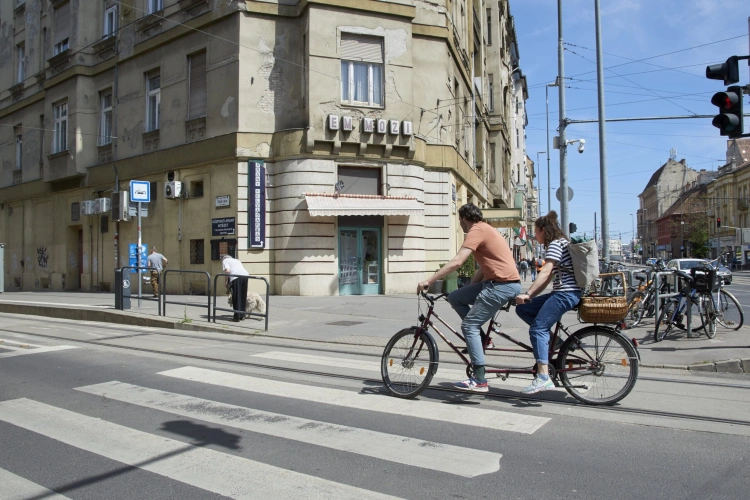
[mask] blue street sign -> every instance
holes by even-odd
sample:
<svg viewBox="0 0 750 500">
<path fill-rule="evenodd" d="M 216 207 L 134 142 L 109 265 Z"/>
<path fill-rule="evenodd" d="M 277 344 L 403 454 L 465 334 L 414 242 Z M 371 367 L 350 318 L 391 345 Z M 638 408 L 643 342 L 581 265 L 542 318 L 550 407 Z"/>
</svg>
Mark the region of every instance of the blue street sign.
<svg viewBox="0 0 750 500">
<path fill-rule="evenodd" d="M 136 203 L 140 202 L 143 203 L 150 203 L 150 182 L 146 181 L 137 181 L 133 180 L 135 181 L 130 181 L 130 201 Z"/>
<path fill-rule="evenodd" d="M 129 244 L 129 266 L 138 266 L 137 244 Z M 148 245 L 143 243 L 141 246 L 141 267 L 147 267 Z"/>
</svg>

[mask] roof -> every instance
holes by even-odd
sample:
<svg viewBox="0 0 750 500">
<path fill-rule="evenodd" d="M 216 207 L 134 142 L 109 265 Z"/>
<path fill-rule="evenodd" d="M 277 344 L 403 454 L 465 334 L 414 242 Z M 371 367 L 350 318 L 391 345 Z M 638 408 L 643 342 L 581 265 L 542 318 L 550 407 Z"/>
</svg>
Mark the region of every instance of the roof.
<svg viewBox="0 0 750 500">
<path fill-rule="evenodd" d="M 659 169 L 657 169 L 651 177 L 646 186 L 644 189 L 644 191 L 650 187 L 656 185 L 657 182 L 667 164 L 662 165 Z"/>
</svg>

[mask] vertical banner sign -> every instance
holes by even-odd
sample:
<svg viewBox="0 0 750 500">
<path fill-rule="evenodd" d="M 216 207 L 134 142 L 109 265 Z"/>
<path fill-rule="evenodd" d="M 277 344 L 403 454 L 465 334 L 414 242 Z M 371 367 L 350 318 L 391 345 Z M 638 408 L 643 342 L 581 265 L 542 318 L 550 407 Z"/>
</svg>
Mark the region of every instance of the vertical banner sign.
<svg viewBox="0 0 750 500">
<path fill-rule="evenodd" d="M 266 220 L 265 191 L 266 186 L 265 177 L 265 169 L 263 161 L 248 161 L 249 197 L 249 244 L 250 248 L 265 248 L 265 218 Z"/>
</svg>

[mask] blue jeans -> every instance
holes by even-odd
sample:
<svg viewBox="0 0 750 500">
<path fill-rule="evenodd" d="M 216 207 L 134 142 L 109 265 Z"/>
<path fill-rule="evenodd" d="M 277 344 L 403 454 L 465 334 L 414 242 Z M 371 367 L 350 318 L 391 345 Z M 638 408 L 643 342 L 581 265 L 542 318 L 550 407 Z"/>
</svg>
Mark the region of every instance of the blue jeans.
<svg viewBox="0 0 750 500">
<path fill-rule="evenodd" d="M 530 325 L 529 333 L 535 359 L 539 364 L 548 364 L 550 333 L 553 326 L 561 319 L 565 312 L 572 310 L 581 301 L 581 291 L 577 292 L 554 292 L 534 297 L 530 303 L 517 305 L 516 310 L 517 315 L 525 322 Z"/>
<path fill-rule="evenodd" d="M 481 341 L 480 330 L 481 326 L 491 319 L 500 308 L 520 293 L 521 289 L 520 283 L 504 283 L 488 281 L 469 285 L 458 289 L 448 294 L 448 300 L 453 308 L 462 319 L 461 330 L 466 340 L 467 346 L 472 364 L 478 366 L 485 366 L 484 350 Z"/>
</svg>

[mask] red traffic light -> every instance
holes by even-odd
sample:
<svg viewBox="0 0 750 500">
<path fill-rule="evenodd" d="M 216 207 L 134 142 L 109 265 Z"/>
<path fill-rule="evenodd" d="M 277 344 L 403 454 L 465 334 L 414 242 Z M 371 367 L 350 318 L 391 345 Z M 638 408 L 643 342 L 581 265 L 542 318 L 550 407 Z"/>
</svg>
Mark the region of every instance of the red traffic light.
<svg viewBox="0 0 750 500">
<path fill-rule="evenodd" d="M 712 104 L 721 108 L 725 110 L 731 110 L 741 100 L 741 96 L 734 92 L 719 92 L 714 95 L 711 100 Z"/>
<path fill-rule="evenodd" d="M 735 137 L 741 137 L 743 133 L 743 91 L 742 87 L 736 86 L 729 86 L 726 91 L 714 94 L 710 102 L 719 108 L 719 114 L 714 117 L 711 124 L 719 129 L 722 136 Z"/>
<path fill-rule="evenodd" d="M 716 219 L 717 228 L 720 228 L 721 226 L 721 219 L 719 218 Z"/>
</svg>

